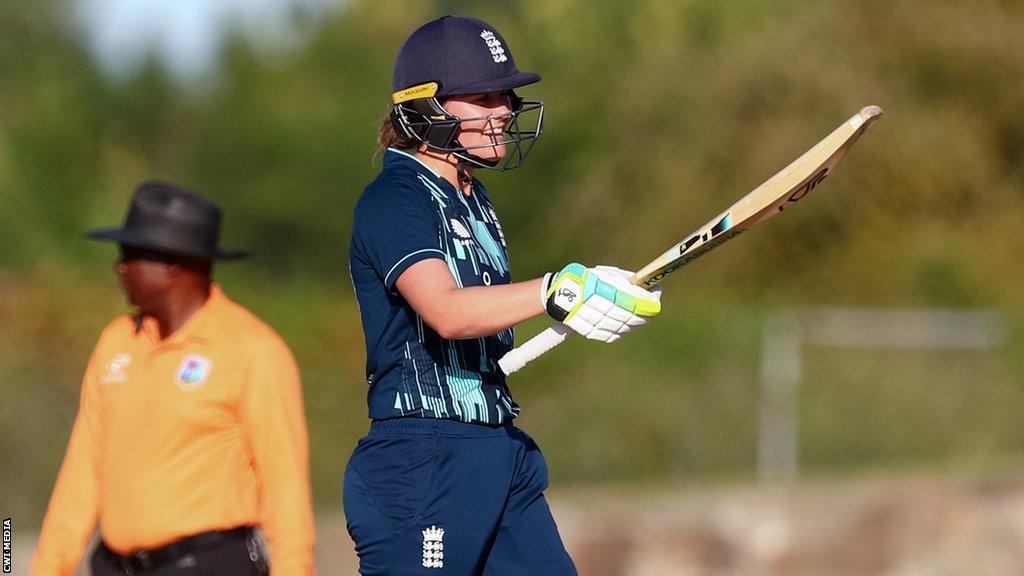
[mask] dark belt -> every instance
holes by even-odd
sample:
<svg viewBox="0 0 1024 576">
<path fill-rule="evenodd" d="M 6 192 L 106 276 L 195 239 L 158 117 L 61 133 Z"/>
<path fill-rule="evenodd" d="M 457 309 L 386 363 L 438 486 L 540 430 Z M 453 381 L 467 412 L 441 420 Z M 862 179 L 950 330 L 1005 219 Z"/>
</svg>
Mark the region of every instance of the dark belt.
<svg viewBox="0 0 1024 576">
<path fill-rule="evenodd" d="M 118 554 L 105 545 L 108 550 L 120 563 L 126 575 L 131 576 L 137 572 L 153 569 L 167 563 L 179 560 L 188 555 L 215 547 L 220 544 L 230 541 L 244 538 L 252 560 L 255 562 L 260 556 L 259 544 L 252 527 L 247 526 L 223 531 L 209 531 L 186 537 L 158 548 L 146 550 L 138 550 L 126 555 Z"/>
</svg>

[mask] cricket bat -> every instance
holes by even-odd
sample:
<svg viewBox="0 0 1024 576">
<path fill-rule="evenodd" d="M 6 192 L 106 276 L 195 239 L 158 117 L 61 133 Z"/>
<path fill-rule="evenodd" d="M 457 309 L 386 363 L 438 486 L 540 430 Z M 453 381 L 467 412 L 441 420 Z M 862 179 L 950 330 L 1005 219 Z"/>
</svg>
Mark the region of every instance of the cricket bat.
<svg viewBox="0 0 1024 576">
<path fill-rule="evenodd" d="M 681 241 L 635 273 L 630 282 L 648 289 L 658 284 L 675 271 L 759 223 L 782 211 L 790 204 L 800 200 L 825 179 L 872 122 L 884 113 L 880 106 L 866 106 L 806 152 L 776 174 L 747 194 L 723 212 L 688 235 Z M 562 323 L 556 323 L 499 359 L 499 366 L 506 375 L 510 375 L 564 341 L 573 333 L 572 329 Z"/>
</svg>

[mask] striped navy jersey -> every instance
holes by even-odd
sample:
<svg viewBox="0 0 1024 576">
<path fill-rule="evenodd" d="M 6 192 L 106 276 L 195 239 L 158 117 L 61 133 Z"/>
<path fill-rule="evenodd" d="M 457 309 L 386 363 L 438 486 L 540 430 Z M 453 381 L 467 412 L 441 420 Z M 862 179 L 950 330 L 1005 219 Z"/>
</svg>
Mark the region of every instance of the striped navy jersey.
<svg viewBox="0 0 1024 576">
<path fill-rule="evenodd" d="M 356 205 L 349 257 L 350 271 L 360 309 L 366 344 L 369 417 L 376 420 L 400 417 L 417 417 L 499 424 L 515 417 L 519 411 L 496 361 L 513 346 L 512 328 L 491 336 L 456 340 L 444 339 L 420 318 L 395 287 L 396 280 L 410 265 L 430 257 L 444 261 L 459 287 L 508 284 L 511 276 L 503 234 L 485 188 L 474 178 L 471 195 L 464 195 L 412 155 L 391 148 L 385 154 L 382 172 L 365 190 Z"/>
</svg>

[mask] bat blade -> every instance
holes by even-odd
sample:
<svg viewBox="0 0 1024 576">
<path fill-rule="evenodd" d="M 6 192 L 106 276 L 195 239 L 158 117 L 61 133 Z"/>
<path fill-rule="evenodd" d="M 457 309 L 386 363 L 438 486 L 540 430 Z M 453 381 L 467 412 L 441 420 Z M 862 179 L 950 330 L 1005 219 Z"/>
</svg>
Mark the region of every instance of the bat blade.
<svg viewBox="0 0 1024 576">
<path fill-rule="evenodd" d="M 798 201 L 804 197 L 827 177 L 835 166 L 874 120 L 884 113 L 879 106 L 866 106 L 790 164 L 746 195 L 726 210 L 687 236 L 683 240 L 637 272 L 631 280 L 636 284 L 648 288 L 655 286 L 670 274 L 746 230 L 784 210 L 790 204 Z"/>
<path fill-rule="evenodd" d="M 764 220 L 781 212 L 790 204 L 799 201 L 823 181 L 873 121 L 884 113 L 879 106 L 866 106 L 803 154 L 766 181 L 744 196 L 725 211 L 690 233 L 681 241 L 635 273 L 630 282 L 648 289 L 660 283 L 670 274 Z M 563 324 L 556 323 L 499 359 L 499 365 L 506 375 L 510 375 L 571 336 L 572 330 Z"/>
</svg>

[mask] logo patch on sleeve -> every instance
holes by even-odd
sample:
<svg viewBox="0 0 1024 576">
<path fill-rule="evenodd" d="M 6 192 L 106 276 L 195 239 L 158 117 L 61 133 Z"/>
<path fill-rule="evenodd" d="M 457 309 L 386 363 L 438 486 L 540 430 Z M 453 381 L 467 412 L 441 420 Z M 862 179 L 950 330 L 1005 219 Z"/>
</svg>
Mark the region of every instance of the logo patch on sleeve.
<svg viewBox="0 0 1024 576">
<path fill-rule="evenodd" d="M 124 370 L 132 363 L 132 358 L 129 354 L 119 353 L 113 356 L 108 365 L 107 372 L 100 378 L 100 382 L 106 385 L 125 382 L 127 378 Z"/>
<path fill-rule="evenodd" d="M 208 379 L 212 367 L 212 363 L 209 358 L 199 355 L 191 354 L 185 356 L 175 374 L 175 382 L 182 390 L 187 391 L 195 390 L 203 386 Z"/>
</svg>

